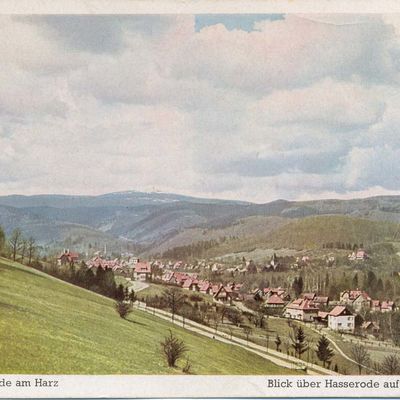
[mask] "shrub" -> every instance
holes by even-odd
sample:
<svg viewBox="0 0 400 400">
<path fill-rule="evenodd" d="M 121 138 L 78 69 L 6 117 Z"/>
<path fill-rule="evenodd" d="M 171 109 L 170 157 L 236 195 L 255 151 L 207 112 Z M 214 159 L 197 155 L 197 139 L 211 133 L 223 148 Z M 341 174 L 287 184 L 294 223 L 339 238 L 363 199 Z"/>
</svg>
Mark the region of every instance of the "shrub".
<svg viewBox="0 0 400 400">
<path fill-rule="evenodd" d="M 171 330 L 169 330 L 169 335 L 165 337 L 163 342 L 161 342 L 161 349 L 167 361 L 168 367 L 175 367 L 178 360 L 181 359 L 188 350 L 186 346 L 183 341 L 174 336 Z"/>
<path fill-rule="evenodd" d="M 115 304 L 115 308 L 117 312 L 121 318 L 125 319 L 132 310 L 130 303 L 128 303 L 124 301 L 117 301 Z"/>
</svg>

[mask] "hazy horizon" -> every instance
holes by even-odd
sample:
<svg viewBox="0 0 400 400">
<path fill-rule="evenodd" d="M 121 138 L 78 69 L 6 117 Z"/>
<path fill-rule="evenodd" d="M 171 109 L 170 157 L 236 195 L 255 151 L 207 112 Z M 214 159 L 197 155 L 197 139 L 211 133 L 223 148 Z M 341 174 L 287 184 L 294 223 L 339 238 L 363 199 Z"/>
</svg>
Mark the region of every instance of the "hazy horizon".
<svg viewBox="0 0 400 400">
<path fill-rule="evenodd" d="M 231 201 L 256 204 L 265 204 L 280 201 L 286 201 L 290 202 L 303 201 L 338 200 L 359 200 L 380 197 L 400 196 L 400 194 L 396 194 L 392 195 L 388 194 L 383 195 L 379 194 L 370 196 L 342 198 L 336 197 L 328 198 L 317 198 L 317 197 L 305 200 L 297 200 L 285 198 L 278 198 L 265 202 L 261 202 L 239 199 L 233 199 L 216 197 L 194 196 L 181 193 L 172 192 L 154 191 L 126 190 L 111 192 L 107 192 L 96 194 L 82 194 L 76 193 L 72 194 L 52 193 L 43 193 L 31 194 L 15 193 L 4 195 L 0 193 L 0 197 L 10 197 L 14 196 L 29 197 L 52 196 L 69 197 L 98 197 L 110 195 L 125 194 L 133 193 L 142 194 L 153 194 L 177 196 L 206 200 Z"/>
</svg>

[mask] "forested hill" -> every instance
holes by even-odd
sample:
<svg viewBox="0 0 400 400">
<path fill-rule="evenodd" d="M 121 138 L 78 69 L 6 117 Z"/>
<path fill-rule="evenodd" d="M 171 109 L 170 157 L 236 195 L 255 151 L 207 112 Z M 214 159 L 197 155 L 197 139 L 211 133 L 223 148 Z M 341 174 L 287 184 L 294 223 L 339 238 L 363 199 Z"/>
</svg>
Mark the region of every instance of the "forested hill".
<svg viewBox="0 0 400 400">
<path fill-rule="evenodd" d="M 204 199 L 173 194 L 155 193 L 146 193 L 131 191 L 94 196 L 74 196 L 56 195 L 22 196 L 17 195 L 0 197 L 0 224 L 8 234 L 17 226 L 28 236 L 32 234 L 41 245 L 74 247 L 81 252 L 90 245 L 100 247 L 106 245 L 117 250 L 126 249 L 130 244 L 139 245 L 148 252 L 152 250 L 165 250 L 172 247 L 189 244 L 203 239 L 208 240 L 225 236 L 249 237 L 249 231 L 254 229 L 255 233 L 263 232 L 266 238 L 270 232 L 291 222 L 314 216 L 339 215 L 374 221 L 400 221 L 400 196 L 387 196 L 348 200 L 321 200 L 301 202 L 280 200 L 264 204 L 214 199 Z"/>
</svg>

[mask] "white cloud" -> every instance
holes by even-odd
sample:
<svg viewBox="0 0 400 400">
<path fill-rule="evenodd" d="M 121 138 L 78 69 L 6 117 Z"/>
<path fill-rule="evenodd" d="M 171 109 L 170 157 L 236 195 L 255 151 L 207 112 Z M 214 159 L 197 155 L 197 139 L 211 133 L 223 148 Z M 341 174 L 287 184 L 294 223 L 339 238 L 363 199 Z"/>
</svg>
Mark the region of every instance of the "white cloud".
<svg viewBox="0 0 400 400">
<path fill-rule="evenodd" d="M 228 30 L 221 24 L 209 26 L 195 32 L 194 16 L 140 17 L 103 17 L 86 25 L 86 17 L 32 18 L 0 17 L 2 68 L 0 72 L 0 193 L 40 193 L 47 192 L 72 193 L 101 193 L 126 189 L 171 191 L 188 194 L 262 201 L 284 198 L 330 197 L 394 191 L 398 188 L 400 142 L 398 133 L 400 104 L 398 93 L 399 66 L 397 59 L 400 40 L 397 21 L 387 17 L 299 16 L 290 15 L 281 20 L 258 22 L 254 31 Z M 108 34 L 100 40 L 95 35 L 102 28 Z"/>
</svg>

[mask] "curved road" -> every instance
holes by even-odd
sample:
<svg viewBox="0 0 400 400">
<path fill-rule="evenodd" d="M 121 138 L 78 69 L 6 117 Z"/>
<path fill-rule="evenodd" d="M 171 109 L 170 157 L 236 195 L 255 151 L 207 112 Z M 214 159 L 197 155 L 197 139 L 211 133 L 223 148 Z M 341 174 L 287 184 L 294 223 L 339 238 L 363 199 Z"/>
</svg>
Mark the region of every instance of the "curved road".
<svg viewBox="0 0 400 400">
<path fill-rule="evenodd" d="M 283 354 L 269 348 L 267 353 L 265 348 L 251 342 L 235 337 L 231 340 L 229 335 L 224 333 L 216 333 L 214 329 L 197 323 L 187 319 L 183 320 L 182 316 L 176 315 L 174 317 L 174 321 L 172 321 L 172 314 L 163 310 L 147 307 L 145 303 L 139 302 L 135 302 L 137 308 L 141 310 L 173 323 L 183 328 L 210 338 L 213 338 L 222 342 L 241 347 L 270 361 L 277 365 L 290 369 L 300 369 L 296 366 L 300 364 L 306 365 L 306 363 L 294 357 Z M 332 371 L 324 368 L 317 365 L 308 363 L 307 366 L 307 373 L 311 375 L 340 375 Z"/>
</svg>

